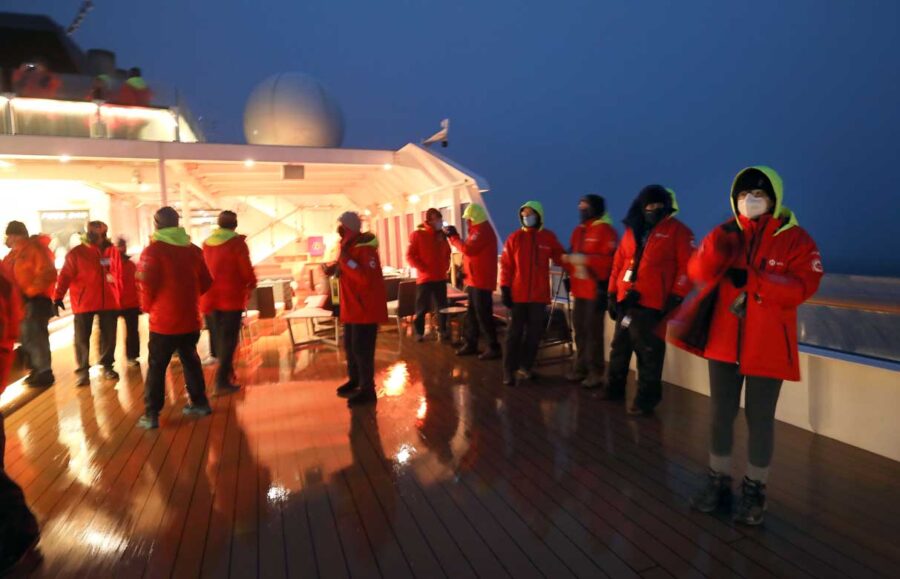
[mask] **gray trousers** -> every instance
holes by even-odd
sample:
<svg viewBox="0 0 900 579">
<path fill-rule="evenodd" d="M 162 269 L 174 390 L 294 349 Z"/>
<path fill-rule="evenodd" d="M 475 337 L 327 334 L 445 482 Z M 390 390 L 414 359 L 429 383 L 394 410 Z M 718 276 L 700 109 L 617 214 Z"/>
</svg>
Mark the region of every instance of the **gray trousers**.
<svg viewBox="0 0 900 579">
<path fill-rule="evenodd" d="M 742 387 L 746 381 L 745 412 L 749 433 L 749 464 L 761 469 L 769 467 L 773 453 L 775 411 L 783 380 L 742 375 L 737 364 L 709 360 L 709 371 L 711 394 L 711 454 L 718 457 L 731 457 L 733 442 L 733 425 L 739 410 Z"/>
</svg>

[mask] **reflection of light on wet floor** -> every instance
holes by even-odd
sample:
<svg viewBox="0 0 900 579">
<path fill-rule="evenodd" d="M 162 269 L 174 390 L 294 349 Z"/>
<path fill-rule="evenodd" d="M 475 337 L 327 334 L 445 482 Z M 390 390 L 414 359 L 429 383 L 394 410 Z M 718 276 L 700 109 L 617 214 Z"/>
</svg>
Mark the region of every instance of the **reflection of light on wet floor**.
<svg viewBox="0 0 900 579">
<path fill-rule="evenodd" d="M 68 469 L 77 480 L 86 486 L 90 486 L 99 476 L 99 470 L 93 462 L 93 450 L 89 448 L 83 430 L 83 425 L 79 416 L 63 417 L 59 422 L 59 441 L 69 449 Z"/>
<path fill-rule="evenodd" d="M 55 351 L 68 346 L 72 346 L 74 333 L 71 320 L 59 322 L 62 327 L 50 333 L 50 343 L 51 351 Z M 0 397 L 0 410 L 10 405 L 27 391 L 28 387 L 24 383 L 24 377 L 8 385 Z"/>
<path fill-rule="evenodd" d="M 91 554 L 110 554 L 123 553 L 128 546 L 129 542 L 127 538 L 123 535 L 116 533 L 100 531 L 92 528 L 87 528 L 82 534 L 82 541 L 89 547 Z"/>
<path fill-rule="evenodd" d="M 395 456 L 396 461 L 399 465 L 403 465 L 407 464 L 410 459 L 413 455 L 417 453 L 417 449 L 411 445 L 407 444 L 402 444 L 398 450 Z"/>
<path fill-rule="evenodd" d="M 24 383 L 24 378 L 22 378 L 7 386 L 7 387 L 0 396 L 0 409 L 12 404 L 17 399 L 24 394 L 28 387 Z"/>
<path fill-rule="evenodd" d="M 409 373 L 406 361 L 398 361 L 389 367 L 381 390 L 378 396 L 383 396 L 392 397 L 401 396 L 405 391 L 409 381 Z"/>
<path fill-rule="evenodd" d="M 420 404 L 418 408 L 416 416 L 418 420 L 424 420 L 427 414 L 428 408 L 427 401 L 425 397 L 420 397 Z"/>
<path fill-rule="evenodd" d="M 286 502 L 290 495 L 290 491 L 286 488 L 278 484 L 274 484 L 268 489 L 267 498 L 270 505 L 274 505 Z"/>
</svg>

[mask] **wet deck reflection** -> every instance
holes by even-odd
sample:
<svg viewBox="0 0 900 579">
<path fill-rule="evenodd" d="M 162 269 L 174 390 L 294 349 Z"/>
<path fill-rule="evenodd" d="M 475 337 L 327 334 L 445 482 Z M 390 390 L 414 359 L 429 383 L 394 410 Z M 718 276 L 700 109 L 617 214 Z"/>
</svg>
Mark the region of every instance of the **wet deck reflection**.
<svg viewBox="0 0 900 579">
<path fill-rule="evenodd" d="M 289 353 L 286 338 L 262 338 L 241 374 L 247 387 L 241 394 L 213 399 L 214 415 L 199 420 L 181 417 L 181 376 L 174 371 L 159 432 L 144 432 L 133 427 L 142 410 L 142 370 L 129 371 L 118 385 L 98 383 L 81 391 L 62 381 L 8 418 L 8 471 L 21 484 L 44 527 L 42 547 L 45 560 L 36 577 L 347 577 L 565 577 L 774 576 L 797 577 L 891 576 L 900 562 L 900 500 L 898 464 L 786 425 L 779 425 L 769 516 L 765 529 L 735 529 L 728 520 L 690 513 L 686 500 L 704 473 L 707 408 L 703 396 L 669 387 L 658 419 L 628 419 L 621 406 L 602 402 L 561 382 L 562 367 L 549 367 L 540 386 L 510 390 L 500 385 L 499 364 L 455 357 L 447 346 L 403 340 L 390 331 L 382 333 L 377 357 L 379 396 L 377 407 L 349 410 L 333 391 L 343 378 L 342 358 L 329 347 Z M 738 432 L 740 454 L 746 437 Z"/>
</svg>

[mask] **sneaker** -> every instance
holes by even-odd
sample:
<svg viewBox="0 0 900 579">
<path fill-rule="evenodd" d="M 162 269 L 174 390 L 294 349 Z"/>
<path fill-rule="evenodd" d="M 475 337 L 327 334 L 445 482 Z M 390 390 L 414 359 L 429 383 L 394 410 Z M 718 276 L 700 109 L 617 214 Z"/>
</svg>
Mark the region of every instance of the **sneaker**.
<svg viewBox="0 0 900 579">
<path fill-rule="evenodd" d="M 9 537 L 3 537 L 0 543 L 0 576 L 4 577 L 11 576 L 24 576 L 35 568 L 42 560 L 37 548 L 40 538 L 40 532 L 36 531 L 23 533 L 19 536 Z"/>
<path fill-rule="evenodd" d="M 587 372 L 580 369 L 572 369 L 566 374 L 565 379 L 570 382 L 577 383 L 583 382 L 588 376 Z"/>
<path fill-rule="evenodd" d="M 478 360 L 494 360 L 502 358 L 502 350 L 498 347 L 492 347 L 478 355 Z"/>
<path fill-rule="evenodd" d="M 336 394 L 339 396 L 346 397 L 351 395 L 354 391 L 358 389 L 358 385 L 352 381 L 348 381 L 336 389 Z"/>
<path fill-rule="evenodd" d="M 214 395 L 218 396 L 232 394 L 240 391 L 241 386 L 236 384 L 226 384 L 224 385 L 216 386 L 214 391 Z"/>
<path fill-rule="evenodd" d="M 455 354 L 460 357 L 465 356 L 469 356 L 478 354 L 478 350 L 476 346 L 467 343 L 460 348 L 456 350 Z"/>
<path fill-rule="evenodd" d="M 731 506 L 732 498 L 732 489 L 731 491 L 732 478 L 725 474 L 709 469 L 708 473 L 706 486 L 690 499 L 690 504 L 693 509 L 705 513 L 711 513 L 719 509 L 727 510 Z"/>
<path fill-rule="evenodd" d="M 87 387 L 91 385 L 91 380 L 89 375 L 83 375 L 78 377 L 76 384 L 77 387 Z"/>
<path fill-rule="evenodd" d="M 148 430 L 155 429 L 159 428 L 159 423 L 158 416 L 145 414 L 138 420 L 137 427 Z"/>
<path fill-rule="evenodd" d="M 515 382 L 514 373 L 504 368 L 503 372 L 503 376 L 502 383 L 505 385 L 513 385 Z"/>
<path fill-rule="evenodd" d="M 759 481 L 751 480 L 745 476 L 742 483 L 742 495 L 733 516 L 734 522 L 747 525 L 756 526 L 762 524 L 767 506 L 765 490 L 766 490 L 766 485 Z"/>
<path fill-rule="evenodd" d="M 127 362 L 127 366 L 131 368 L 141 367 L 140 366 L 140 361 L 136 358 L 129 358 Z"/>
<path fill-rule="evenodd" d="M 359 391 L 348 399 L 347 403 L 349 407 L 364 405 L 373 403 L 377 401 L 377 396 L 375 390 L 371 388 L 367 388 Z"/>
<path fill-rule="evenodd" d="M 206 416 L 211 414 L 212 410 L 208 403 L 200 404 L 191 404 L 193 403 L 183 406 L 182 414 L 186 416 Z"/>
<path fill-rule="evenodd" d="M 103 373 L 103 377 L 105 380 L 116 381 L 120 379 L 119 374 L 115 370 L 111 368 L 106 368 Z"/>
<path fill-rule="evenodd" d="M 604 380 L 602 375 L 594 374 L 589 374 L 586 379 L 581 382 L 581 386 L 586 389 L 596 389 L 600 388 L 604 386 Z"/>
<path fill-rule="evenodd" d="M 210 366 L 215 364 L 218 363 L 218 359 L 216 357 L 212 356 L 208 356 L 202 360 L 202 365 L 205 366 Z"/>
</svg>

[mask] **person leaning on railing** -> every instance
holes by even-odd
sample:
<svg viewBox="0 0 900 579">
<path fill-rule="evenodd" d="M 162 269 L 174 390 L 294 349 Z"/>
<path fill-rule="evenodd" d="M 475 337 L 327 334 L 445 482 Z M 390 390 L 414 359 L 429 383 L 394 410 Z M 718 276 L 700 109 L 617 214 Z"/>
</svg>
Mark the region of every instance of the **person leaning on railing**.
<svg viewBox="0 0 900 579">
<path fill-rule="evenodd" d="M 731 463 L 734 421 L 738 413 L 742 387 L 746 383 L 745 410 L 749 433 L 749 458 L 742 486 L 742 498 L 734 513 L 734 521 L 750 525 L 762 524 L 766 505 L 766 486 L 774 444 L 774 418 L 782 380 L 800 380 L 799 356 L 797 338 L 797 308 L 817 291 L 823 270 L 820 253 L 810 235 L 798 225 L 794 214 L 783 205 L 783 187 L 781 177 L 771 168 L 760 166 L 741 170 L 730 189 L 730 202 L 734 217 L 708 234 L 689 263 L 689 274 L 702 288 L 671 323 L 669 339 L 673 344 L 708 359 L 711 397 L 710 458 L 706 487 L 691 500 L 693 508 L 710 513 L 731 504 Z"/>
</svg>

